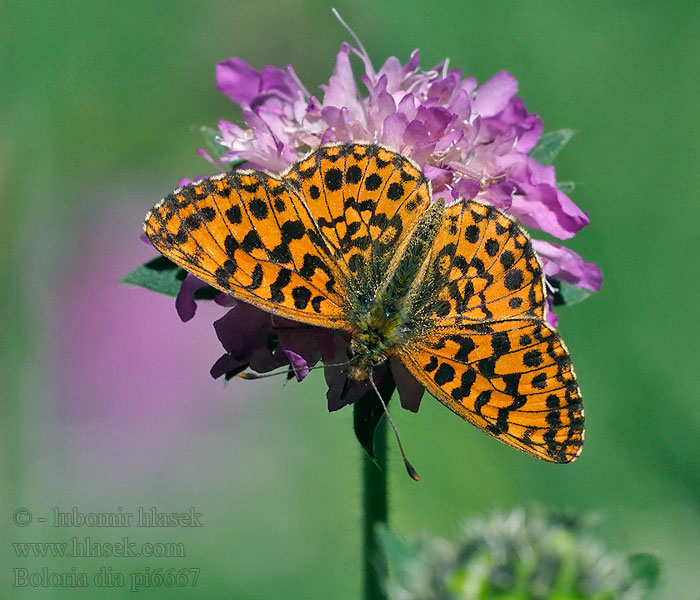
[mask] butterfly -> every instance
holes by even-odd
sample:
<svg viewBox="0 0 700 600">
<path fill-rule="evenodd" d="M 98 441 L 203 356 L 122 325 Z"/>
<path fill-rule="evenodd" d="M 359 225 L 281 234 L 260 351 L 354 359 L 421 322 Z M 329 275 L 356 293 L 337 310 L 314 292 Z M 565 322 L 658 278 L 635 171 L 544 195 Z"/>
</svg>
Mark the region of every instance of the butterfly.
<svg viewBox="0 0 700 600">
<path fill-rule="evenodd" d="M 549 462 L 568 463 L 580 454 L 584 436 L 584 413 L 579 389 L 568 351 L 558 334 L 545 321 L 545 284 L 541 266 L 526 233 L 515 221 L 492 206 L 464 199 L 448 205 L 441 199 L 433 200 L 430 182 L 411 159 L 375 143 L 339 143 L 320 146 L 278 176 L 257 170 L 236 170 L 196 181 L 169 194 L 146 215 L 144 231 L 154 246 L 170 260 L 216 288 L 268 312 L 309 325 L 341 330 L 350 335 L 348 376 L 357 382 L 371 377 L 372 370 L 389 359 L 399 360 L 428 392 L 462 418 L 504 443 Z"/>
</svg>

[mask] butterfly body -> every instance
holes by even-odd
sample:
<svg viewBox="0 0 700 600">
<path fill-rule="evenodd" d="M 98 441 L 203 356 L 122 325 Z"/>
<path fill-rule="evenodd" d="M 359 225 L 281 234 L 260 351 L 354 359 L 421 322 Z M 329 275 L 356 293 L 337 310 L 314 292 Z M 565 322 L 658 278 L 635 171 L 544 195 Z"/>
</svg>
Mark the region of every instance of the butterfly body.
<svg viewBox="0 0 700 600">
<path fill-rule="evenodd" d="M 384 280 L 373 293 L 365 289 L 364 296 L 368 301 L 357 303 L 357 307 L 349 319 L 353 327 L 350 354 L 349 376 L 356 380 L 366 380 L 373 368 L 379 365 L 403 346 L 406 341 L 418 333 L 418 327 L 411 317 L 417 304 L 426 304 L 431 299 L 416 297 L 416 282 L 421 282 L 427 256 L 443 219 L 444 201 L 435 201 L 423 214 L 403 250 L 394 256 Z"/>
<path fill-rule="evenodd" d="M 506 444 L 550 462 L 568 462 L 578 457 L 583 441 L 583 412 L 579 390 L 566 346 L 545 320 L 545 294 L 543 273 L 526 233 L 512 219 L 494 208 L 474 201 L 459 201 L 447 206 L 440 200 L 432 201 L 430 183 L 410 159 L 373 143 L 347 143 L 321 146 L 279 176 L 257 171 L 238 171 L 195 182 L 170 194 L 147 214 L 145 230 L 156 249 L 209 284 L 259 308 L 302 323 L 345 331 L 350 337 L 348 376 L 355 380 L 366 380 L 374 368 L 391 358 L 400 361 L 429 392 L 458 415 Z"/>
</svg>

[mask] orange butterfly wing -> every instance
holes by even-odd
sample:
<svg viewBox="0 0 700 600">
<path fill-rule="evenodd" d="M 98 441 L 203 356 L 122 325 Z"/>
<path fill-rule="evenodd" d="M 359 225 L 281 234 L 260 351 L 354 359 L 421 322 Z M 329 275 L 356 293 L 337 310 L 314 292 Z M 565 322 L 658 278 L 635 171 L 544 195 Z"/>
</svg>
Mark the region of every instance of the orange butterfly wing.
<svg viewBox="0 0 700 600">
<path fill-rule="evenodd" d="M 338 267 L 353 284 L 349 291 L 356 294 L 350 300 L 355 302 L 357 296 L 371 298 L 386 277 L 393 259 L 398 258 L 431 200 L 430 184 L 421 171 L 412 161 L 377 144 L 363 143 L 349 143 L 323 146 L 292 167 L 284 178 L 298 188 L 319 226 L 319 230 L 325 242 L 333 250 L 333 259 Z"/>
<path fill-rule="evenodd" d="M 334 328 L 346 328 L 345 279 L 329 258 L 330 251 L 319 235 L 316 224 L 295 189 L 279 179 L 265 173 L 253 171 L 241 171 L 214 176 L 182 187 L 166 197 L 147 215 L 144 228 L 149 239 L 158 250 L 174 262 L 214 287 L 275 314 L 311 324 Z"/>
<path fill-rule="evenodd" d="M 561 339 L 544 320 L 544 287 L 541 269 L 527 236 L 519 226 L 498 210 L 475 202 L 459 202 L 445 209 L 442 227 L 434 241 L 421 278 L 416 284 L 413 335 L 395 354 L 430 393 L 456 413 L 506 444 L 551 462 L 568 462 L 578 457 L 583 441 L 583 411 L 580 394 L 568 352 Z M 439 296 L 436 302 L 425 302 L 431 290 Z"/>
<path fill-rule="evenodd" d="M 409 160 L 376 144 L 349 143 L 321 146 L 279 177 L 256 171 L 241 171 L 214 176 L 182 187 L 165 198 L 147 215 L 144 230 L 154 246 L 171 260 L 218 289 L 275 314 L 314 325 L 351 330 L 348 320 L 359 297 L 370 298 L 386 275 L 389 264 L 407 240 L 430 201 L 430 185 L 416 165 Z"/>
</svg>

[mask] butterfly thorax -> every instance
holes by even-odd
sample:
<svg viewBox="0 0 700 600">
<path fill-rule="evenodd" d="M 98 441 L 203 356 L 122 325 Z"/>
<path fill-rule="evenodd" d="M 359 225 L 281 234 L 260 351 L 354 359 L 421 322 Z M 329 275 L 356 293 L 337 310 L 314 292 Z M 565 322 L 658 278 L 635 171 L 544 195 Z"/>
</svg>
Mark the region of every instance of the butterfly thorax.
<svg viewBox="0 0 700 600">
<path fill-rule="evenodd" d="M 394 349 L 405 344 L 408 330 L 415 332 L 415 327 L 407 327 L 408 322 L 412 319 L 413 305 L 416 300 L 415 296 L 416 284 L 424 278 L 426 259 L 442 221 L 444 204 L 441 200 L 433 203 L 426 211 L 399 255 L 392 258 L 383 281 L 368 301 L 360 304 L 361 308 L 354 314 L 351 320 L 354 325 L 350 347 L 350 357 L 349 376 L 356 380 L 366 380 L 373 369 L 384 362 Z"/>
</svg>

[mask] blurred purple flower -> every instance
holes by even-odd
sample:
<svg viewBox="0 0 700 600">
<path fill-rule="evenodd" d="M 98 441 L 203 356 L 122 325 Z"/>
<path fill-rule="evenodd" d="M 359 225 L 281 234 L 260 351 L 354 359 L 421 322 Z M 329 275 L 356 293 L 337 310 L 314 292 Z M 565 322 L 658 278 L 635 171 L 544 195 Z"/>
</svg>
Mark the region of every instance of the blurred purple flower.
<svg viewBox="0 0 700 600">
<path fill-rule="evenodd" d="M 514 77 L 503 70 L 479 86 L 475 78 L 463 78 L 460 69 L 450 69 L 447 59 L 429 71 L 420 70 L 417 49 L 405 64 L 391 56 L 377 72 L 357 37 L 357 48 L 345 42 L 340 46 L 332 76 L 322 88 L 322 98 L 312 95 L 302 84 L 290 64 L 285 70 L 266 65 L 260 72 L 236 56 L 216 65 L 217 88 L 242 108 L 244 127 L 221 119 L 216 141 L 221 147 L 219 160 L 224 164 L 244 160 L 243 167 L 281 172 L 319 144 L 359 140 L 380 142 L 417 162 L 431 181 L 434 198 L 443 198 L 449 203 L 461 198 L 475 199 L 505 210 L 527 227 L 539 229 L 561 239 L 571 238 L 590 220 L 557 185 L 554 167 L 541 165 L 529 155 L 542 135 L 543 125 L 538 115 L 529 113 L 517 94 L 518 84 Z M 329 411 L 350 403 L 365 391 L 361 383 L 354 382 L 349 390 L 345 367 L 327 366 L 347 361 L 347 339 L 339 334 L 280 319 L 239 302 L 214 325 L 226 352 L 211 369 L 214 377 L 233 373 L 245 366 L 262 373 L 286 364 L 300 381 L 320 359 L 326 366 Z M 537 240 L 532 243 L 542 262 L 546 277 L 593 290 L 601 288 L 601 272 L 595 264 L 584 262 L 576 253 L 558 244 Z M 404 409 L 417 411 L 423 390 L 403 367 L 393 362 L 376 373 L 376 378 L 392 371 Z M 178 298 L 178 312 L 183 320 L 193 317 L 196 280 L 188 275 Z M 359 78 L 367 92 L 359 90 L 351 63 L 351 55 L 358 56 L 364 69 Z M 551 289 L 547 299 L 547 320 L 556 325 Z"/>
<path fill-rule="evenodd" d="M 145 478 L 172 476 L 169 468 L 186 458 L 187 448 L 202 442 L 189 438 L 188 432 L 201 432 L 200 428 L 230 421 L 232 415 L 246 410 L 248 395 L 234 388 L 207 391 L 208 397 L 217 401 L 202 403 L 202 385 L 216 350 L 212 349 L 210 331 L 196 328 L 188 334 L 187 344 L 182 344 L 182 331 L 174 310 L 162 310 L 167 303 L 160 295 L 140 293 L 119 283 L 124 273 L 135 264 L 141 264 L 153 256 L 152 245 L 130 243 L 131 234 L 139 225 L 141 209 L 136 201 L 126 203 L 123 193 L 115 193 L 115 200 L 101 217 L 106 227 L 93 228 L 89 217 L 77 228 L 82 232 L 80 242 L 56 282 L 44 345 L 49 360 L 46 372 L 48 383 L 44 407 L 53 417 L 44 421 L 57 431 L 62 441 L 55 460 L 77 474 L 89 473 L 89 480 L 104 485 L 105 478 L 140 475 Z M 221 309 L 210 302 L 199 307 L 202 320 L 214 320 Z M 143 193 L 143 183 L 130 181 L 127 193 L 134 198 Z M 241 402 L 230 403 L 231 394 L 241 395 Z"/>
</svg>

